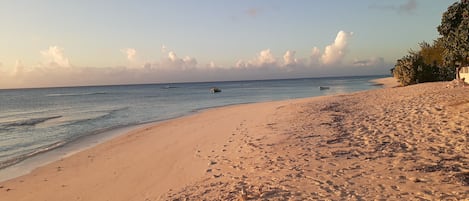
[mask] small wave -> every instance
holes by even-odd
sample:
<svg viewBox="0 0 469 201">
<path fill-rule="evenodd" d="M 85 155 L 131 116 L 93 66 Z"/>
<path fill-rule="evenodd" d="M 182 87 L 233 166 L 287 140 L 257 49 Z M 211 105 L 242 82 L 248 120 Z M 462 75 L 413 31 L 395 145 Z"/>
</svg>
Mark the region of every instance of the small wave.
<svg viewBox="0 0 469 201">
<path fill-rule="evenodd" d="M 179 88 L 181 87 L 167 85 L 160 88 L 163 89 L 172 89 Z"/>
<path fill-rule="evenodd" d="M 105 110 L 87 111 L 76 113 L 73 114 L 67 117 L 65 117 L 61 119 L 62 123 L 68 125 L 75 124 L 79 124 L 90 121 L 96 121 L 96 120 L 108 118 L 114 114 L 114 113 L 128 109 L 130 107 L 121 107 L 119 108 L 109 109 Z"/>
<path fill-rule="evenodd" d="M 52 144 L 41 147 L 25 154 L 20 155 L 16 157 L 4 161 L 0 161 L 0 169 L 7 168 L 5 167 L 11 166 L 20 162 L 26 159 L 34 156 L 57 148 L 62 146 L 66 144 L 66 142 L 61 141 Z"/>
<path fill-rule="evenodd" d="M 68 93 L 60 94 L 62 93 L 54 94 L 47 94 L 46 96 L 50 97 L 54 97 L 69 96 L 79 96 L 96 95 L 103 95 L 108 93 L 104 92 L 95 92 L 93 93 Z"/>
<path fill-rule="evenodd" d="M 29 126 L 33 126 L 46 121 L 53 119 L 59 118 L 63 117 L 61 115 L 57 115 L 57 116 L 44 117 L 27 119 L 10 122 L 5 123 L 1 126 L 4 127 L 12 127 Z"/>
</svg>

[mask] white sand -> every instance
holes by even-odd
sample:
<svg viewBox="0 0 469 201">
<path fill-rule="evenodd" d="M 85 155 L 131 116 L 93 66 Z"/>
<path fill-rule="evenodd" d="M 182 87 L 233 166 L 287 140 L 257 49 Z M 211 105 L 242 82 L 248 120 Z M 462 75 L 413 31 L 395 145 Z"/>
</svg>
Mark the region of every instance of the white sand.
<svg viewBox="0 0 469 201">
<path fill-rule="evenodd" d="M 371 200 L 375 199 L 398 200 L 462 200 L 469 197 L 469 150 L 468 146 L 469 128 L 469 88 L 446 88 L 447 83 L 429 83 L 406 87 L 381 89 L 345 95 L 233 106 L 209 110 L 198 114 L 169 121 L 135 131 L 72 156 L 40 168 L 29 174 L 0 184 L 0 200 L 185 200 L 286 200 L 325 199 L 340 200 Z"/>
<path fill-rule="evenodd" d="M 401 86 L 401 85 L 396 78 L 392 77 L 385 77 L 387 78 L 383 78 L 371 80 L 371 81 L 384 86 L 386 88 L 391 88 Z"/>
</svg>

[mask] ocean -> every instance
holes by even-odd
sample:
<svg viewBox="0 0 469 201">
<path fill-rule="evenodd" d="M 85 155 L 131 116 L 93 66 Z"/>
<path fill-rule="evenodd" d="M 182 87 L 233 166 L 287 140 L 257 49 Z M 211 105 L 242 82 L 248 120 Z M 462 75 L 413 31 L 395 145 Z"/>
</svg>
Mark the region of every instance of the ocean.
<svg viewBox="0 0 469 201">
<path fill-rule="evenodd" d="M 215 82 L 130 85 L 106 86 L 67 87 L 59 88 L 24 89 L 0 90 L 0 170 L 30 158 L 60 147 L 64 147 L 87 138 L 99 139 L 110 136 L 104 134 L 117 129 L 175 118 L 209 108 L 237 104 L 290 99 L 347 93 L 376 88 L 380 88 L 369 81 L 387 76 L 363 76 L 355 77 L 306 78 L 298 79 Z M 217 87 L 221 89 L 222 93 L 211 93 L 211 87 Z M 320 90 L 320 86 L 330 87 L 326 90 Z"/>
</svg>

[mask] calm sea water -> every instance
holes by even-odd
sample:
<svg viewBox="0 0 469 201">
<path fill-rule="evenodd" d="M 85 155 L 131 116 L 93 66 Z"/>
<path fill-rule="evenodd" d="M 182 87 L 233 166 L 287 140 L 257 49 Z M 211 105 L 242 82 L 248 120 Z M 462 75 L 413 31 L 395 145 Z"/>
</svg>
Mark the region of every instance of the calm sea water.
<svg viewBox="0 0 469 201">
<path fill-rule="evenodd" d="M 0 90 L 0 169 L 14 164 L 43 152 L 57 148 L 88 136 L 97 136 L 106 131 L 118 128 L 163 120 L 185 115 L 202 109 L 233 104 L 268 101 L 346 93 L 377 88 L 369 81 L 383 76 L 314 78 L 300 79 L 251 81 L 196 83 L 156 84 L 146 85 L 108 86 L 30 89 Z M 214 94 L 210 93 L 210 88 L 215 86 L 221 88 L 223 92 Z M 320 90 L 318 86 L 329 86 L 330 90 Z"/>
</svg>

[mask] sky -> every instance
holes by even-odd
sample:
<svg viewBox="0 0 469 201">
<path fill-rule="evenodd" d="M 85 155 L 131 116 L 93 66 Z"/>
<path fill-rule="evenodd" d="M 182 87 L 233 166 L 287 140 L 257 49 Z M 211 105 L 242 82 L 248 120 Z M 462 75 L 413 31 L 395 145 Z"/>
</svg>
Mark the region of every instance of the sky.
<svg viewBox="0 0 469 201">
<path fill-rule="evenodd" d="M 0 0 L 0 88 L 18 88 L 97 85 L 241 80 L 389 74 L 396 60 L 407 54 L 410 49 L 417 49 L 420 41 L 430 42 L 439 37 L 436 27 L 440 24 L 442 14 L 455 0 L 304 0 L 285 1 L 277 0 L 176 0 L 167 1 L 146 0 Z"/>
</svg>

